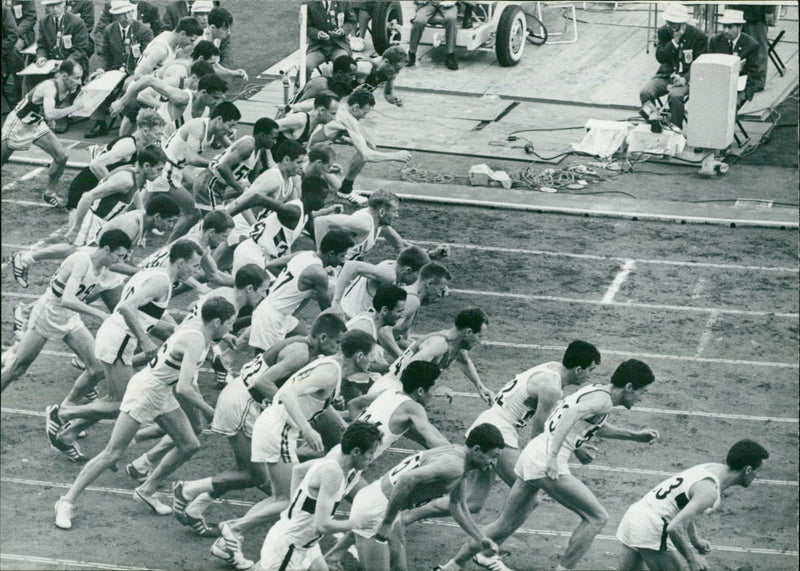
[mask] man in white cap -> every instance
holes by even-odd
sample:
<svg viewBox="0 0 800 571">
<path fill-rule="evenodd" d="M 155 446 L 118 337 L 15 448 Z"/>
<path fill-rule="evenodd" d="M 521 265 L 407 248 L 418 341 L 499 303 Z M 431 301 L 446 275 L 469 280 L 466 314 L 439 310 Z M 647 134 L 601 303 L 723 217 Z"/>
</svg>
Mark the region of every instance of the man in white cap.
<svg viewBox="0 0 800 571">
<path fill-rule="evenodd" d="M 761 85 L 759 74 L 760 47 L 755 39 L 741 31 L 746 22 L 742 11 L 729 9 L 719 17 L 718 22 L 723 28 L 722 33 L 715 36 L 710 40 L 709 52 L 736 55 L 742 60 L 740 75 L 747 75 L 747 80 L 744 90 L 738 92 L 737 109 L 752 98 Z"/>
<path fill-rule="evenodd" d="M 88 74 L 88 61 L 90 50 L 87 27 L 80 17 L 66 11 L 66 0 L 43 0 L 42 4 L 45 8 L 46 16 L 39 22 L 39 31 L 37 43 L 37 64 L 42 65 L 48 60 L 60 60 L 71 59 L 81 66 L 85 78 Z"/>
<path fill-rule="evenodd" d="M 685 103 L 689 93 L 690 68 L 693 61 L 707 51 L 708 40 L 706 34 L 701 30 L 689 24 L 689 12 L 683 4 L 672 4 L 663 12 L 666 23 L 658 31 L 656 58 L 660 65 L 656 74 L 640 91 L 640 100 L 644 107 L 642 113 L 648 117 L 655 109 L 653 101 L 667 94 L 671 123 L 681 129 L 685 120 Z"/>
</svg>

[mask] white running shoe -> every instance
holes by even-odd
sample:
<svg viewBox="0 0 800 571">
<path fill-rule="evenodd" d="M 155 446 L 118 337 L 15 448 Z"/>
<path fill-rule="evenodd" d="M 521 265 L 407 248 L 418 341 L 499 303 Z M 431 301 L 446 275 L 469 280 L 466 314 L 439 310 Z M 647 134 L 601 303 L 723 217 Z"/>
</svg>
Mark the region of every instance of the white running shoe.
<svg viewBox="0 0 800 571">
<path fill-rule="evenodd" d="M 485 556 L 481 553 L 477 553 L 472 559 L 473 562 L 481 567 L 490 571 L 513 571 L 503 563 L 499 556 L 497 555 L 490 557 Z"/>
<path fill-rule="evenodd" d="M 357 206 L 366 206 L 368 202 L 368 198 L 359 194 L 354 190 L 349 193 L 336 192 L 336 196 L 340 199 L 345 200 Z"/>
<path fill-rule="evenodd" d="M 72 529 L 72 524 L 71 520 L 74 514 L 74 509 L 73 504 L 67 501 L 61 496 L 55 505 L 55 525 L 59 528 L 67 530 Z"/>
<path fill-rule="evenodd" d="M 213 501 L 210 495 L 206 492 L 202 492 L 192 500 L 188 504 L 185 509 L 186 514 L 196 518 L 202 517 L 204 512 Z"/>
<path fill-rule="evenodd" d="M 155 513 L 162 516 L 167 516 L 172 514 L 172 508 L 169 506 L 159 501 L 154 495 L 149 497 L 145 496 L 136 487 L 133 494 L 135 500 L 145 504 Z"/>
<path fill-rule="evenodd" d="M 212 555 L 225 561 L 234 567 L 239 571 L 246 571 L 254 566 L 254 562 L 245 558 L 242 551 L 241 544 L 241 539 L 231 531 L 226 522 L 220 522 L 219 527 L 221 535 L 212 545 L 211 550 Z"/>
</svg>

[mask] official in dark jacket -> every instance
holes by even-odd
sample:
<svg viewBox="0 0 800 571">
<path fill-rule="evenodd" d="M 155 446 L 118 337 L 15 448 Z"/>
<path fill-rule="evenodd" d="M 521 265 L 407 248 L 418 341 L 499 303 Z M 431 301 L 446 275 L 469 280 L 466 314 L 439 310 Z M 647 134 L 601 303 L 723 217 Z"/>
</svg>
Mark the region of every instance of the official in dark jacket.
<svg viewBox="0 0 800 571">
<path fill-rule="evenodd" d="M 135 20 L 149 27 L 154 37 L 164 30 L 158 8 L 148 1 L 142 0 L 131 0 L 131 2 L 136 8 L 134 15 Z M 114 22 L 114 16 L 110 13 L 111 1 L 105 0 L 103 11 L 97 23 L 94 35 L 98 53 L 103 49 L 101 45 L 105 40 L 105 29 Z"/>
<path fill-rule="evenodd" d="M 85 24 L 79 17 L 66 11 L 66 5 L 65 0 L 42 0 L 47 15 L 39 24 L 39 36 L 37 42 L 37 60 L 40 64 L 49 59 L 61 60 L 70 59 L 79 64 L 83 70 L 84 78 L 88 75 L 89 41 L 89 35 Z"/>
<path fill-rule="evenodd" d="M 16 25 L 18 39 L 14 44 L 18 52 L 35 43 L 36 37 L 35 26 L 38 18 L 34 0 L 12 0 L 10 6 Z"/>
<path fill-rule="evenodd" d="M 734 5 L 730 8 L 742 11 L 745 21 L 742 32 L 754 38 L 759 45 L 760 49 L 759 56 L 759 76 L 760 86 L 757 91 L 763 90 L 766 83 L 768 68 L 768 51 L 769 47 L 768 34 L 768 27 L 775 25 L 776 21 L 778 6 L 774 5 L 768 5 L 759 3 L 759 5 L 753 5 L 749 4 L 741 5 Z"/>
<path fill-rule="evenodd" d="M 742 106 L 746 102 L 752 100 L 754 95 L 761 85 L 759 77 L 759 61 L 760 47 L 754 38 L 742 32 L 745 21 L 741 11 L 728 9 L 717 21 L 723 26 L 723 32 L 713 37 L 710 42 L 710 53 L 737 55 L 742 61 L 740 75 L 747 75 L 747 80 L 744 90 L 738 92 L 737 108 Z"/>
</svg>

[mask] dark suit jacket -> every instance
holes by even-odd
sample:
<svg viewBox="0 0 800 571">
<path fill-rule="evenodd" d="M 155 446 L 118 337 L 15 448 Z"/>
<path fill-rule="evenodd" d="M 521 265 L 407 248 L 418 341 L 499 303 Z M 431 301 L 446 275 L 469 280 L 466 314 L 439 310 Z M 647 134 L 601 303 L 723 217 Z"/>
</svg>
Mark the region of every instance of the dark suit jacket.
<svg viewBox="0 0 800 571">
<path fill-rule="evenodd" d="M 119 23 L 115 22 L 107 26 L 104 32 L 104 40 L 102 44 L 102 49 L 99 54 L 103 60 L 105 70 L 118 69 L 124 66 L 128 74 L 133 73 L 138 57 L 135 53 L 135 48 L 138 44 L 138 50 L 139 56 L 153 38 L 153 33 L 147 25 L 135 20 L 131 22 L 129 33 L 130 37 L 130 46 L 127 53 L 123 42 Z"/>
<path fill-rule="evenodd" d="M 164 28 L 170 30 L 174 30 L 179 20 L 183 18 L 191 15 L 185 0 L 178 0 L 173 2 L 172 2 L 165 8 L 163 20 Z M 214 0 L 213 4 L 216 7 L 220 5 L 220 0 Z"/>
<path fill-rule="evenodd" d="M 36 42 L 36 37 L 35 26 L 38 19 L 34 0 L 13 0 L 11 8 L 16 22 L 17 33 L 25 42 L 25 48 Z M 16 17 L 19 12 L 20 18 Z"/>
<path fill-rule="evenodd" d="M 732 52 L 730 42 L 724 34 L 719 34 L 711 39 L 709 49 L 709 53 L 719 53 L 723 54 L 736 55 L 742 60 L 742 64 L 740 74 L 747 75 L 748 79 L 745 87 L 745 96 L 749 102 L 753 97 L 760 84 L 758 63 L 759 59 L 760 47 L 756 41 L 749 35 L 741 33 L 736 45 Z"/>
<path fill-rule="evenodd" d="M 673 41 L 673 31 L 667 24 L 658 29 L 658 41 L 656 49 L 656 58 L 660 65 L 656 73 L 655 77 L 669 78 L 674 72 L 688 78 L 690 71 L 691 63 L 701 55 L 707 52 L 708 42 L 706 34 L 701 30 L 688 24 L 676 47 Z M 685 51 L 692 51 L 690 58 L 687 58 Z"/>
<path fill-rule="evenodd" d="M 163 26 L 158 9 L 154 5 L 149 2 L 143 0 L 136 3 L 137 7 L 136 20 L 150 28 L 154 37 L 163 30 Z M 95 40 L 97 44 L 98 53 L 102 53 L 103 47 L 101 44 L 105 41 L 105 31 L 108 26 L 114 22 L 114 18 L 110 11 L 110 1 L 107 0 L 104 4 L 103 12 L 97 23 L 95 30 Z"/>
<path fill-rule="evenodd" d="M 63 17 L 63 26 L 61 42 L 57 42 L 56 24 L 54 18 L 49 16 L 39 22 L 39 37 L 37 43 L 37 57 L 44 57 L 48 59 L 71 59 L 82 65 L 84 76 L 88 74 L 88 66 L 89 36 L 84 22 L 77 16 L 66 11 Z M 64 44 L 67 37 L 71 38 L 71 47 L 67 48 Z"/>
<path fill-rule="evenodd" d="M 349 41 L 346 35 L 340 38 L 336 38 L 332 37 L 328 40 L 322 40 L 316 39 L 320 31 L 330 34 L 330 32 L 338 27 L 337 23 L 333 21 L 325 7 L 322 1 L 315 1 L 308 2 L 307 17 L 307 32 L 309 47 L 337 46 L 345 50 L 350 54 L 350 48 Z M 356 21 L 352 8 L 350 8 L 347 2 L 331 2 L 331 7 L 337 14 L 341 12 L 345 14 L 343 27 L 347 32 L 347 28 L 353 25 Z"/>
<path fill-rule="evenodd" d="M 12 73 L 20 70 L 11 68 L 16 68 L 12 61 L 12 55 L 15 51 L 15 44 L 18 38 L 18 33 L 16 23 L 13 14 L 12 8 L 2 5 L 2 74 L 5 79 L 6 73 Z"/>
<path fill-rule="evenodd" d="M 80 17 L 86 26 L 87 30 L 90 34 L 94 28 L 95 19 L 94 14 L 94 5 L 92 0 L 67 0 L 67 5 L 68 11 Z"/>
</svg>

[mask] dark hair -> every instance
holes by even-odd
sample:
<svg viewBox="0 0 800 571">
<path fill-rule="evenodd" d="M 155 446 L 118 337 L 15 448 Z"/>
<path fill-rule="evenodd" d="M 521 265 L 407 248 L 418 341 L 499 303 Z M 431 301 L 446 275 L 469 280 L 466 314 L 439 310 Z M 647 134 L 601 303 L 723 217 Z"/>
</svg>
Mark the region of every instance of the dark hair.
<svg viewBox="0 0 800 571">
<path fill-rule="evenodd" d="M 253 134 L 254 136 L 261 133 L 267 133 L 274 130 L 278 129 L 279 125 L 272 118 L 263 117 L 258 119 L 255 123 L 253 127 Z"/>
<path fill-rule="evenodd" d="M 411 361 L 402 372 L 400 380 L 402 383 L 404 392 L 411 395 L 417 388 L 422 388 L 426 391 L 432 387 L 441 373 L 440 367 L 436 363 L 425 361 Z"/>
<path fill-rule="evenodd" d="M 199 245 L 192 240 L 186 239 L 179 239 L 171 245 L 169 252 L 169 259 L 170 263 L 174 263 L 179 260 L 190 260 L 195 255 L 202 256 L 202 251 Z"/>
<path fill-rule="evenodd" d="M 450 280 L 452 277 L 448 269 L 440 263 L 436 262 L 430 262 L 422 267 L 420 270 L 420 278 L 423 280 L 435 279 L 433 280 L 445 279 Z"/>
<path fill-rule="evenodd" d="M 233 23 L 233 16 L 227 9 L 223 8 L 215 7 L 208 13 L 208 24 L 213 25 L 218 28 L 229 28 Z"/>
<path fill-rule="evenodd" d="M 207 76 L 213 75 L 215 73 L 213 65 L 207 61 L 203 60 L 198 60 L 193 63 L 190 68 L 189 74 L 201 79 Z"/>
<path fill-rule="evenodd" d="M 471 329 L 474 333 L 479 333 L 483 325 L 488 323 L 488 318 L 482 309 L 476 307 L 462 310 L 457 315 L 454 322 L 457 329 L 461 330 L 467 328 Z"/>
<path fill-rule="evenodd" d="M 368 204 L 370 208 L 377 210 L 381 208 L 388 208 L 399 203 L 399 197 L 394 193 L 382 189 L 378 189 L 369 197 Z"/>
<path fill-rule="evenodd" d="M 67 75 L 73 75 L 76 66 L 80 65 L 73 60 L 65 59 L 59 66 L 58 71 Z"/>
<path fill-rule="evenodd" d="M 562 359 L 562 364 L 565 368 L 570 369 L 578 367 L 585 369 L 589 367 L 594 363 L 599 365 L 601 361 L 601 357 L 600 353 L 595 346 L 587 342 L 579 340 L 574 340 L 568 346 Z"/>
<path fill-rule="evenodd" d="M 493 449 L 503 449 L 505 445 L 502 435 L 497 427 L 491 424 L 483 423 L 473 428 L 467 436 L 466 445 L 470 448 L 478 445 L 483 453 Z"/>
<path fill-rule="evenodd" d="M 306 154 L 306 149 L 302 144 L 294 140 L 288 139 L 282 142 L 276 147 L 272 149 L 272 155 L 276 163 L 280 162 L 286 157 L 293 161 Z"/>
<path fill-rule="evenodd" d="M 157 145 L 149 145 L 137 152 L 137 164 L 143 167 L 145 163 L 150 164 L 151 167 L 157 165 L 167 163 L 167 158 L 162 148 Z"/>
<path fill-rule="evenodd" d="M 335 153 L 331 146 L 326 144 L 317 144 L 312 146 L 308 150 L 308 159 L 310 163 L 318 160 L 323 162 L 324 164 L 328 164 L 332 162 L 335 156 Z"/>
<path fill-rule="evenodd" d="M 382 440 L 382 433 L 377 424 L 360 421 L 355 421 L 349 425 L 342 435 L 341 442 L 341 449 L 344 454 L 350 454 L 353 450 L 357 448 L 363 453 L 367 452 Z"/>
<path fill-rule="evenodd" d="M 392 311 L 398 303 L 407 299 L 407 291 L 393 284 L 382 284 L 377 287 L 376 292 L 373 298 L 373 307 L 378 313 L 384 307 Z"/>
<path fill-rule="evenodd" d="M 154 195 L 148 202 L 145 211 L 147 215 L 152 216 L 159 215 L 163 218 L 169 218 L 178 216 L 180 213 L 180 208 L 176 201 L 166 194 L 160 193 Z"/>
<path fill-rule="evenodd" d="M 234 103 L 227 101 L 222 101 L 214 108 L 210 115 L 211 120 L 217 117 L 222 117 L 223 122 L 238 121 L 241 119 L 241 113 Z"/>
<path fill-rule="evenodd" d="M 652 383 L 655 379 L 652 371 L 648 365 L 641 361 L 635 359 L 631 359 L 621 363 L 616 369 L 612 375 L 611 382 L 615 388 L 624 388 L 629 382 L 633 387 L 635 391 Z"/>
<path fill-rule="evenodd" d="M 352 66 L 357 65 L 353 58 L 347 55 L 342 55 L 334 59 L 333 64 L 332 73 L 336 73 L 339 72 L 343 73 L 347 73 L 351 70 Z"/>
<path fill-rule="evenodd" d="M 344 333 L 348 330 L 345 323 L 337 314 L 330 312 L 322 312 L 312 323 L 310 335 L 316 337 L 324 333 L 330 337 L 334 337 Z"/>
<path fill-rule="evenodd" d="M 107 247 L 112 252 L 120 248 L 125 248 L 126 250 L 130 250 L 132 246 L 131 239 L 123 230 L 117 229 L 113 229 L 102 233 L 98 243 L 100 248 Z"/>
<path fill-rule="evenodd" d="M 314 108 L 321 108 L 328 109 L 333 101 L 337 101 L 340 99 L 332 91 L 324 90 L 314 97 Z"/>
<path fill-rule="evenodd" d="M 269 284 L 270 278 L 266 271 L 262 268 L 255 264 L 246 264 L 238 269 L 235 275 L 234 284 L 236 289 L 243 289 L 250 285 L 255 289 L 259 289 L 265 281 Z"/>
<path fill-rule="evenodd" d="M 174 30 L 177 33 L 183 32 L 190 37 L 195 36 L 195 37 L 203 35 L 203 29 L 199 22 L 194 17 L 185 17 L 179 20 Z"/>
<path fill-rule="evenodd" d="M 198 83 L 197 90 L 200 91 L 205 91 L 208 93 L 226 93 L 228 89 L 227 83 L 215 73 L 211 73 L 203 76 Z"/>
<path fill-rule="evenodd" d="M 217 234 L 221 234 L 230 229 L 234 228 L 235 223 L 229 213 L 225 210 L 213 210 L 215 211 L 208 212 L 203 219 L 202 227 L 202 231 L 215 230 Z"/>
<path fill-rule="evenodd" d="M 207 323 L 216 318 L 219 318 L 222 322 L 226 321 L 235 315 L 236 313 L 235 307 L 228 301 L 222 297 L 214 296 L 204 300 L 201 310 L 201 317 L 203 322 Z"/>
<path fill-rule="evenodd" d="M 349 233 L 341 230 L 331 230 L 321 239 L 319 250 L 323 253 L 327 253 L 331 252 L 337 254 L 345 252 L 354 245 L 354 243 Z"/>
<path fill-rule="evenodd" d="M 191 60 L 199 60 L 201 57 L 207 60 L 214 56 L 219 56 L 220 54 L 219 48 L 212 42 L 207 40 L 201 40 L 195 45 L 191 54 Z"/>
<path fill-rule="evenodd" d="M 357 352 L 362 352 L 366 355 L 371 351 L 375 343 L 375 341 L 369 333 L 361 330 L 351 330 L 346 332 L 342 338 L 341 346 L 344 357 L 353 357 Z"/>
<path fill-rule="evenodd" d="M 396 265 L 409 268 L 416 273 L 426 264 L 430 262 L 430 259 L 426 251 L 419 247 L 415 246 L 409 246 L 400 251 L 396 260 Z"/>
<path fill-rule="evenodd" d="M 402 62 L 407 59 L 407 54 L 404 48 L 398 45 L 393 45 L 388 48 L 383 52 L 382 57 L 383 60 L 389 63 L 398 64 Z"/>
<path fill-rule="evenodd" d="M 303 178 L 301 189 L 301 199 L 303 204 L 304 212 L 308 215 L 315 211 L 322 209 L 325 205 L 325 198 L 329 190 L 328 184 L 326 180 L 319 176 L 316 175 Z M 310 220 L 312 228 L 313 226 L 313 220 Z"/>
<path fill-rule="evenodd" d="M 371 92 L 362 89 L 358 89 L 348 96 L 347 102 L 349 106 L 356 105 L 362 108 L 366 106 L 373 107 L 376 103 L 374 96 Z"/>
<path fill-rule="evenodd" d="M 748 439 L 744 439 L 735 443 L 730 449 L 727 454 L 725 463 L 731 469 L 737 471 L 749 466 L 755 469 L 760 467 L 763 460 L 769 458 L 769 453 L 764 447 L 752 440 Z"/>
</svg>

